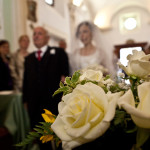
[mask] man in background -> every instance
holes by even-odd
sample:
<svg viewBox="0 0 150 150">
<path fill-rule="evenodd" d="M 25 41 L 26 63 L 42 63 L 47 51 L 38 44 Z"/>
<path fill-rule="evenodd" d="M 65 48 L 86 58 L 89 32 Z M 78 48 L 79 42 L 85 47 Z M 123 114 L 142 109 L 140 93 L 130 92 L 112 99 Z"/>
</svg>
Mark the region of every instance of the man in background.
<svg viewBox="0 0 150 150">
<path fill-rule="evenodd" d="M 59 47 L 64 49 L 65 51 L 67 47 L 67 46 L 66 42 L 64 40 L 60 40 L 59 43 Z"/>
<path fill-rule="evenodd" d="M 66 75 L 67 77 L 69 73 L 69 71 L 68 58 L 66 54 L 61 48 L 51 47 L 48 46 L 49 36 L 48 32 L 42 27 L 36 27 L 34 30 L 33 37 L 33 41 L 36 48 L 37 48 L 36 51 L 27 56 L 25 60 L 25 70 L 24 74 L 23 91 L 23 100 L 28 110 L 31 124 L 31 128 L 34 128 L 36 124 L 38 126 L 39 122 L 44 121 L 41 115 L 45 111 L 42 109 L 47 109 L 51 111 L 53 114 L 57 115 L 58 113 L 58 103 L 59 103 L 61 99 L 61 95 L 57 95 L 53 98 L 52 96 L 54 93 L 59 87 L 60 80 L 64 81 Z"/>
</svg>

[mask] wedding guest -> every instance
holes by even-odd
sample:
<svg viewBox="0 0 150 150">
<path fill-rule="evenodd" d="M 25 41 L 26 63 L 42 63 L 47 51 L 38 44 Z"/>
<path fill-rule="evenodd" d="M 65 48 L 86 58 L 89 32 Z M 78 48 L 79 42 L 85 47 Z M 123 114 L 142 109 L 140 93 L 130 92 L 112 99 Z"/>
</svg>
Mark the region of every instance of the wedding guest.
<svg viewBox="0 0 150 150">
<path fill-rule="evenodd" d="M 27 50 L 29 46 L 30 40 L 29 42 L 29 37 L 27 35 L 24 35 L 20 36 L 20 37 L 18 41 L 19 45 L 19 49 L 14 53 L 12 54 L 10 62 L 11 75 L 13 79 L 13 83 L 14 89 L 15 90 L 22 92 L 22 85 L 23 79 L 24 67 L 24 63 L 25 57 L 30 53 Z"/>
<path fill-rule="evenodd" d="M 76 37 L 73 41 L 73 51 L 70 55 L 70 61 L 72 72 L 76 71 L 94 64 L 101 65 L 109 69 L 110 65 L 109 63 L 109 59 L 104 50 L 102 50 L 101 40 L 100 33 L 99 29 L 92 23 L 88 21 L 83 21 L 85 22 L 81 22 L 77 27 L 76 32 Z"/>
<path fill-rule="evenodd" d="M 67 47 L 67 42 L 66 44 L 65 40 L 60 40 L 59 43 L 59 47 L 64 49 L 65 51 Z"/>
<path fill-rule="evenodd" d="M 68 62 L 68 58 L 65 52 L 61 48 L 48 46 L 48 42 L 50 37 L 47 30 L 45 28 L 41 27 L 36 27 L 33 32 L 33 41 L 36 48 L 36 51 L 28 55 L 25 59 L 24 81 L 23 84 L 23 100 L 28 110 L 32 129 L 41 122 L 43 122 L 44 121 L 41 115 L 44 111 L 43 109 L 46 109 L 50 110 L 53 114 L 57 115 L 58 113 L 58 104 L 61 100 L 61 95 L 60 95 L 53 97 L 52 96 L 54 93 L 59 87 L 60 80 L 64 81 L 65 76 L 68 76 L 69 72 Z M 40 145 L 41 150 L 44 150 L 49 147 L 50 148 L 48 143 Z"/>
<path fill-rule="evenodd" d="M 6 40 L 0 40 L 0 91 L 8 90 L 12 90 L 13 89 L 12 80 L 10 73 L 9 63 L 10 61 L 10 57 L 9 53 L 10 55 L 9 42 Z"/>
<path fill-rule="evenodd" d="M 24 81 L 23 84 L 23 100 L 27 105 L 31 122 L 31 125 L 32 129 L 36 125 L 41 121 L 43 121 L 41 114 L 43 113 L 43 109 L 47 109 L 51 111 L 53 114 L 57 115 L 58 113 L 58 102 L 61 100 L 61 96 L 52 97 L 52 96 L 57 89 L 58 89 L 60 80 L 64 81 L 64 76 L 68 76 L 69 72 L 68 65 L 68 58 L 66 54 L 61 48 L 53 47 L 48 46 L 48 42 L 50 37 L 47 31 L 47 30 L 42 27 L 37 27 L 34 29 L 33 36 L 33 41 L 36 48 L 36 51 L 28 55 L 25 59 Z"/>
</svg>

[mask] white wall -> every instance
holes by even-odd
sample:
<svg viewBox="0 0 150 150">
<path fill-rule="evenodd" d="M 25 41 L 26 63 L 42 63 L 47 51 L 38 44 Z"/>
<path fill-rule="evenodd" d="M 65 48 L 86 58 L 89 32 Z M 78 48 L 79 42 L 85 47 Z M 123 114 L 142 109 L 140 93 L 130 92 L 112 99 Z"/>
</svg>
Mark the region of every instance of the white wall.
<svg viewBox="0 0 150 150">
<path fill-rule="evenodd" d="M 70 23 L 68 15 L 69 15 L 68 12 L 67 7 L 67 3 L 64 2 L 67 0 L 55 0 L 55 2 L 54 7 L 50 6 L 47 4 L 46 4 L 44 0 L 40 1 L 38 0 L 34 0 L 37 4 L 37 8 L 36 12 L 37 18 L 37 22 L 35 23 L 29 20 L 27 20 L 27 31 L 29 35 L 31 38 L 31 43 L 29 49 L 31 51 L 33 51 L 35 49 L 32 41 L 32 33 L 33 31 L 30 26 L 31 24 L 35 27 L 38 26 L 42 26 L 46 28 L 49 32 L 51 36 L 51 40 L 49 44 L 53 46 L 56 46 L 56 40 L 63 39 L 65 39 L 69 46 L 70 34 Z M 54 35 L 54 39 L 53 37 Z"/>
<path fill-rule="evenodd" d="M 110 53 L 111 55 L 112 58 L 112 52 L 114 49 L 114 45 L 122 44 L 126 44 L 125 43 L 128 39 L 132 39 L 136 42 L 149 42 L 150 40 L 150 28 L 149 15 L 150 15 L 148 11 L 139 7 L 129 7 L 125 9 L 123 9 L 120 11 L 114 16 L 113 17 L 111 21 L 111 28 L 109 30 L 102 32 L 103 42 L 107 44 L 105 44 L 105 48 L 109 56 Z M 119 28 L 119 21 L 120 15 L 127 13 L 131 13 L 129 12 L 138 12 L 140 14 L 141 24 L 140 28 L 135 30 L 136 31 L 127 32 L 129 33 L 122 34 Z"/>
<path fill-rule="evenodd" d="M 0 25 L 3 27 L 0 32 L 1 36 L 1 38 L 6 38 L 10 39 L 13 46 L 13 50 L 16 50 L 17 46 L 18 37 L 22 34 L 28 34 L 30 37 L 31 43 L 29 49 L 29 51 L 33 51 L 35 49 L 32 41 L 32 37 L 33 29 L 31 28 L 31 24 L 33 27 L 40 26 L 38 25 L 43 26 L 48 29 L 51 35 L 52 35 L 50 44 L 56 44 L 57 40 L 61 39 L 65 39 L 67 42 L 68 47 L 67 48 L 67 52 L 71 51 L 71 46 L 70 48 L 71 43 L 72 35 L 74 27 L 81 21 L 86 20 L 94 19 L 95 18 L 91 18 L 90 13 L 87 12 L 82 10 L 78 11 L 79 12 L 75 11 L 75 21 L 71 25 L 71 20 L 68 8 L 68 2 L 70 2 L 70 0 L 55 0 L 55 5 L 56 6 L 52 7 L 46 4 L 44 0 L 34 0 L 37 4 L 36 17 L 37 15 L 37 21 L 36 23 L 31 21 L 27 19 L 27 5 L 26 0 L 22 0 L 22 2 L 19 0 L 13 0 L 13 6 L 11 2 L 11 0 L 8 4 L 8 0 L 0 0 L 0 4 L 4 3 L 3 6 L 3 10 L 1 14 L 4 18 L 0 20 Z M 150 28 L 150 12 L 142 7 L 133 6 L 131 7 L 125 7 L 117 12 L 116 13 L 116 14 L 112 16 L 111 21 L 111 29 L 106 31 L 102 31 L 102 39 L 104 43 L 104 47 L 110 57 L 112 57 L 112 52 L 114 48 L 114 45 L 118 44 L 122 44 L 126 42 L 127 39 L 133 39 L 137 42 L 149 42 Z M 128 34 L 121 34 L 120 30 L 119 29 L 119 16 L 125 13 L 129 13 L 130 12 L 136 12 L 140 13 L 141 23 L 141 27 L 137 30 Z M 13 9 L 8 12 L 12 12 L 11 16 L 7 15 L 4 10 L 8 10 L 8 8 L 9 8 Z M 22 10 L 24 11 L 20 11 L 20 9 Z M 54 35 L 54 40 L 53 38 Z"/>
<path fill-rule="evenodd" d="M 131 5 L 125 6 L 124 4 L 124 7 L 123 7 L 117 11 L 114 8 L 115 13 L 111 12 L 112 13 L 110 19 L 110 28 L 101 31 L 101 39 L 102 46 L 101 48 L 106 51 L 108 60 L 113 61 L 113 54 L 114 46 L 117 45 L 121 44 L 125 44 L 128 39 L 132 39 L 136 42 L 148 42 L 149 44 L 150 36 L 150 14 L 148 9 L 140 6 L 135 5 L 129 6 Z M 132 32 L 123 33 L 120 31 L 119 22 L 120 16 L 127 13 L 134 13 L 134 12 L 138 13 L 140 17 L 140 27 L 135 30 L 131 31 Z M 81 22 L 82 21 L 87 19 L 87 14 L 85 15 L 84 13 L 80 13 L 80 16 L 75 20 L 76 22 L 74 23 L 78 24 L 80 19 Z M 74 12 L 76 13 L 75 16 L 79 15 L 78 12 Z M 94 18 L 91 18 L 91 20 L 93 19 L 94 21 Z M 89 19 L 90 21 L 90 17 L 89 15 Z M 109 16 L 108 17 L 109 19 Z"/>
<path fill-rule="evenodd" d="M 3 13 L 3 2 L 4 1 L 0 0 L 0 38 L 1 40 L 4 36 L 4 26 Z"/>
</svg>

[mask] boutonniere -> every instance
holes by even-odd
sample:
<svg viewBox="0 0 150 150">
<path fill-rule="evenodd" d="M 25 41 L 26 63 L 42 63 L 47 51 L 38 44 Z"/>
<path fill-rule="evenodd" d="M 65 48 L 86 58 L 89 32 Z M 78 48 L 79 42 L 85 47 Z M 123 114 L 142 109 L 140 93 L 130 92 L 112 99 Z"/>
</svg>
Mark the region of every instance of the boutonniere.
<svg viewBox="0 0 150 150">
<path fill-rule="evenodd" d="M 50 54 L 54 55 L 56 53 L 55 49 L 51 49 L 50 52 Z"/>
</svg>

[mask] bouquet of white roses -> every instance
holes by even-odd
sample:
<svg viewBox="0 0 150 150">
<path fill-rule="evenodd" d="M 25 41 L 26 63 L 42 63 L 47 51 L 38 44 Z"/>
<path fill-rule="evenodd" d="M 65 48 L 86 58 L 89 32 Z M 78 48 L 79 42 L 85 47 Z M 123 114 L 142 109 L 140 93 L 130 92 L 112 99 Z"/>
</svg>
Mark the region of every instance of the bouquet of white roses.
<svg viewBox="0 0 150 150">
<path fill-rule="evenodd" d="M 63 96 L 61 101 L 58 106 L 59 113 L 58 116 L 54 116 L 50 111 L 46 110 L 44 114 L 42 114 L 46 122 L 41 125 L 34 129 L 38 132 L 30 133 L 29 137 L 23 142 L 19 145 L 26 143 L 27 145 L 30 139 L 34 139 L 31 137 L 38 137 L 44 142 L 51 141 L 51 140 L 55 141 L 57 145 L 62 141 L 62 146 L 64 150 L 70 150 L 77 147 L 95 140 L 99 138 L 103 138 L 108 132 L 113 133 L 118 129 L 126 134 L 130 134 L 131 133 L 136 134 L 136 142 L 131 145 L 133 149 L 139 149 L 148 139 L 150 135 L 150 67 L 150 55 L 146 55 L 141 51 L 133 51 L 133 55 L 128 55 L 128 66 L 119 65 L 125 72 L 129 76 L 125 77 L 122 73 L 114 82 L 109 76 L 104 77 L 102 71 L 98 68 L 102 67 L 89 67 L 83 70 L 75 72 L 72 78 L 67 76 L 64 83 L 60 82 L 60 88 L 53 95 L 63 92 Z M 130 80 L 130 84 L 126 84 L 126 80 Z"/>
</svg>

